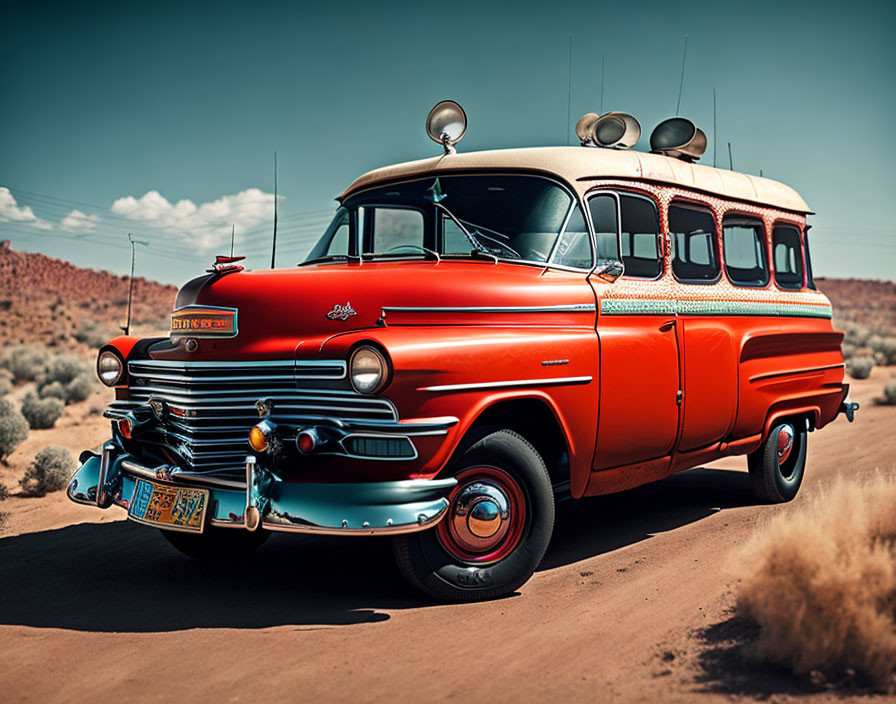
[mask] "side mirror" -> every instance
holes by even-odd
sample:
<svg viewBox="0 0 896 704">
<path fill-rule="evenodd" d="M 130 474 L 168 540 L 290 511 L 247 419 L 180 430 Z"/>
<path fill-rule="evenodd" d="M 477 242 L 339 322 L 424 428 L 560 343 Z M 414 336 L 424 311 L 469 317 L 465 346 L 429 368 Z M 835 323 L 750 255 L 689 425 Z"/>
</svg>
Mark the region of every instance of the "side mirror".
<svg viewBox="0 0 896 704">
<path fill-rule="evenodd" d="M 600 278 L 610 283 L 614 282 L 624 274 L 624 263 L 618 260 L 613 260 L 598 267 L 595 273 Z"/>
</svg>

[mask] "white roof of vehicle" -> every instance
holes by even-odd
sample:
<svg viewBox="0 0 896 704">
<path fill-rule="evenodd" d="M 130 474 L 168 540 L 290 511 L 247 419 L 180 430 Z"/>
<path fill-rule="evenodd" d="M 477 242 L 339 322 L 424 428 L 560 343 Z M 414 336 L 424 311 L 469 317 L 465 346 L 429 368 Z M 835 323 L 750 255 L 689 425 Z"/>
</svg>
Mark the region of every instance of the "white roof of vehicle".
<svg viewBox="0 0 896 704">
<path fill-rule="evenodd" d="M 544 147 L 462 152 L 388 166 L 368 172 L 354 181 L 344 195 L 380 181 L 387 181 L 426 173 L 458 169 L 531 169 L 552 173 L 568 182 L 584 193 L 595 179 L 630 179 L 682 186 L 729 198 L 801 213 L 811 213 L 810 208 L 799 194 L 789 186 L 770 179 L 683 161 L 673 157 L 630 150 L 578 147 Z"/>
</svg>

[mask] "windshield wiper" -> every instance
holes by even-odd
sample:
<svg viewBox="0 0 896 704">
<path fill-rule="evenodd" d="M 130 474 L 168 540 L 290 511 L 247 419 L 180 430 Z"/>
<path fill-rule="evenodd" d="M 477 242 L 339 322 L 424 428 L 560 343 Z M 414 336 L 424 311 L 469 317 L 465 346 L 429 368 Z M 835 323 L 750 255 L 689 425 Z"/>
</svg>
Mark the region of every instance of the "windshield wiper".
<svg viewBox="0 0 896 704">
<path fill-rule="evenodd" d="M 493 258 L 497 264 L 498 258 L 491 250 L 481 243 L 471 231 L 445 206 L 438 202 L 434 202 L 435 207 L 441 209 L 459 228 L 474 248 L 472 254 L 481 254 Z"/>
<path fill-rule="evenodd" d="M 303 261 L 296 266 L 302 266 L 310 264 L 332 261 L 344 259 L 347 260 L 363 261 L 360 256 L 347 254 L 332 254 Z"/>
</svg>

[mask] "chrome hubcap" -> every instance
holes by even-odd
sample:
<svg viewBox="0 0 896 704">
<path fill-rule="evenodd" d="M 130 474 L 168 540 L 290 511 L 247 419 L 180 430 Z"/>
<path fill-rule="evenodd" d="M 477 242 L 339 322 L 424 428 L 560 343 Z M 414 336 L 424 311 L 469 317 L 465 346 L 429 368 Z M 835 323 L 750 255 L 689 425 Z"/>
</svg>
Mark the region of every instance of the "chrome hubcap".
<svg viewBox="0 0 896 704">
<path fill-rule="evenodd" d="M 508 498 L 499 487 L 487 481 L 476 481 L 463 488 L 454 501 L 451 519 L 454 534 L 459 543 L 467 549 L 478 552 L 486 550 L 500 543 L 508 531 L 510 514 Z"/>
<path fill-rule="evenodd" d="M 792 426 L 787 424 L 780 429 L 777 440 L 777 444 L 778 460 L 779 464 L 784 463 L 788 458 L 792 451 L 794 443 L 795 432 Z"/>
</svg>

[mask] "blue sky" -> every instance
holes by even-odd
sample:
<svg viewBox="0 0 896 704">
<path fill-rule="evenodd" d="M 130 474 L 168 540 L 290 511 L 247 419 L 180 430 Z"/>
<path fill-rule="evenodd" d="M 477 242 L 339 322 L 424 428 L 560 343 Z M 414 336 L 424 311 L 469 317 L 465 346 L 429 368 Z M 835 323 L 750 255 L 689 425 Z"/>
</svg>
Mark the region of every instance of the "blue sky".
<svg viewBox="0 0 896 704">
<path fill-rule="evenodd" d="M 237 252 L 247 254 L 252 268 L 269 264 L 273 151 L 279 154 L 281 265 L 300 260 L 322 230 L 336 197 L 358 174 L 380 165 L 438 154 L 422 128 L 429 107 L 446 96 L 460 101 L 467 110 L 470 125 L 460 150 L 567 143 L 579 115 L 600 109 L 600 63 L 605 55 L 604 109 L 632 112 L 643 124 L 642 150 L 655 123 L 675 113 L 684 33 L 690 35 L 681 112 L 703 127 L 712 140 L 701 163 L 713 163 L 712 89 L 717 88 L 719 166 L 727 166 L 727 142 L 732 141 L 735 169 L 781 180 L 796 188 L 814 209 L 813 255 L 819 275 L 896 278 L 896 227 L 892 221 L 896 50 L 896 2 L 615 3 L 573 2 L 329 3 L 310 8 L 296 3 L 32 3 L 6 0 L 0 10 L 0 239 L 12 239 L 14 248 L 48 253 L 80 264 L 125 273 L 129 264 L 128 230 L 150 243 L 139 252 L 137 273 L 176 284 L 203 270 L 214 254 L 229 249 L 230 222 L 237 223 Z M 567 125 L 568 36 L 573 38 L 572 117 Z"/>
</svg>

